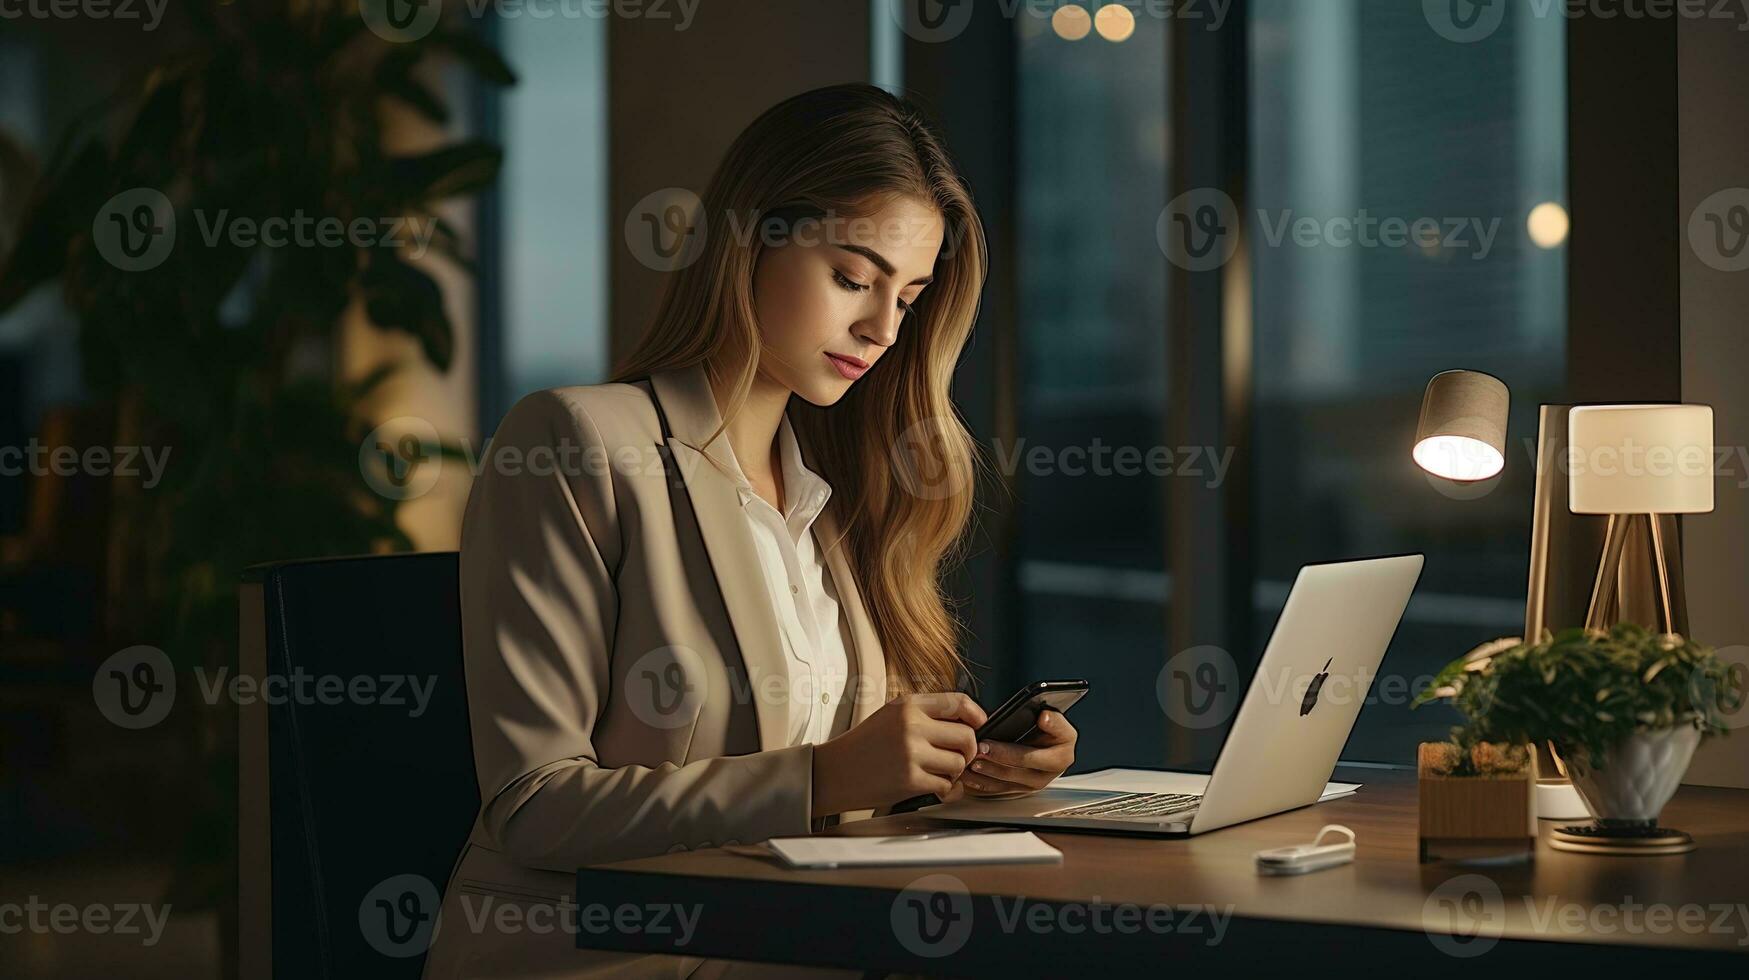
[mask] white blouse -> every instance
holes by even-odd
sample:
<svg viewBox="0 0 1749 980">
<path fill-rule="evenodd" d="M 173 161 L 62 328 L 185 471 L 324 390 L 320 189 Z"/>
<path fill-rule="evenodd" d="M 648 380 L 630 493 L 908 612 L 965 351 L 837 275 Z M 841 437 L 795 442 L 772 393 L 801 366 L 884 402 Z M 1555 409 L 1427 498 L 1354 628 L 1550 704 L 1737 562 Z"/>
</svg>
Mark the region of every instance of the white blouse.
<svg viewBox="0 0 1749 980">
<path fill-rule="evenodd" d="M 805 465 L 787 414 L 783 415 L 778 432 L 778 453 L 782 472 L 785 510 L 782 514 L 754 490 L 724 439 L 723 443 L 737 479 L 741 504 L 747 516 L 783 640 L 790 680 L 789 741 L 791 745 L 822 742 L 848 729 L 852 706 L 845 698 L 849 671 L 846 634 L 836 592 L 812 527 L 831 494 L 831 486 Z M 761 691 L 760 678 L 751 678 L 754 692 Z"/>
</svg>

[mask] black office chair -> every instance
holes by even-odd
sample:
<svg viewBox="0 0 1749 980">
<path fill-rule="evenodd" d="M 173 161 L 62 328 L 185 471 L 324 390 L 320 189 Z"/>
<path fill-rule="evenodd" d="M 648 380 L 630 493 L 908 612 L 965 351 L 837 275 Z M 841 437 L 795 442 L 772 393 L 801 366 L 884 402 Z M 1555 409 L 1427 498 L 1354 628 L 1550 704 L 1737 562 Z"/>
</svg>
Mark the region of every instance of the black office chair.
<svg viewBox="0 0 1749 980">
<path fill-rule="evenodd" d="M 246 574 L 241 593 L 241 676 L 278 685 L 240 708 L 240 968 L 242 977 L 418 978 L 442 888 L 479 807 L 462 660 L 456 553 L 428 553 L 290 562 L 259 566 Z"/>
</svg>

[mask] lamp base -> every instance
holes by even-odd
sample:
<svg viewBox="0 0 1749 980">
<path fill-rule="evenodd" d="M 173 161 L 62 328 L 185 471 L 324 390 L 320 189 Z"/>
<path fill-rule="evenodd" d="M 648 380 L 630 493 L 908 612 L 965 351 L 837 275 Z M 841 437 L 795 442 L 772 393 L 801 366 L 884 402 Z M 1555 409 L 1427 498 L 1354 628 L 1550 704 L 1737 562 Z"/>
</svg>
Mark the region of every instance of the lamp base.
<svg viewBox="0 0 1749 980">
<path fill-rule="evenodd" d="M 1588 820 L 1592 815 L 1571 781 L 1563 779 L 1539 779 L 1535 786 L 1536 815 L 1539 819 L 1562 820 Z"/>
<path fill-rule="evenodd" d="M 1594 825 L 1555 827 L 1549 835 L 1549 844 L 1552 849 L 1580 853 L 1632 856 L 1648 856 L 1686 853 L 1695 849 L 1695 840 L 1686 832 L 1666 827 L 1616 828 Z"/>
</svg>

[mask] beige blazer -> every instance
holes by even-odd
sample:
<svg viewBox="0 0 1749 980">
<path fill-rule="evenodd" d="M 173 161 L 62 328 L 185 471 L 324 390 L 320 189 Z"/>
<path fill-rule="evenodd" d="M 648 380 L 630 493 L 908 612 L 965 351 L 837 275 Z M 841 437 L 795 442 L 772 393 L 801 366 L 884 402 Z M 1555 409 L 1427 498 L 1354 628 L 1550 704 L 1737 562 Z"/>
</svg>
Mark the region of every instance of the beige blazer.
<svg viewBox="0 0 1749 980">
<path fill-rule="evenodd" d="M 612 896 L 573 896 L 575 870 L 583 865 L 816 831 L 835 821 L 811 819 L 813 745 L 787 745 L 790 684 L 779 628 L 732 475 L 716 464 L 727 459 L 724 437 L 705 449 L 721 419 L 701 366 L 653 376 L 654 403 L 641 386 L 615 384 L 547 390 L 525 397 L 502 420 L 469 496 L 461 538 L 460 590 L 468 697 L 482 808 L 450 879 L 427 961 L 425 977 L 630 975 L 683 977 L 734 973 L 735 965 L 689 957 L 587 952 L 575 949 L 576 906 L 612 905 Z M 851 639 L 853 726 L 886 702 L 884 656 L 838 539 L 838 518 L 830 505 L 814 525 Z M 661 414 L 672 431 L 663 440 Z"/>
</svg>

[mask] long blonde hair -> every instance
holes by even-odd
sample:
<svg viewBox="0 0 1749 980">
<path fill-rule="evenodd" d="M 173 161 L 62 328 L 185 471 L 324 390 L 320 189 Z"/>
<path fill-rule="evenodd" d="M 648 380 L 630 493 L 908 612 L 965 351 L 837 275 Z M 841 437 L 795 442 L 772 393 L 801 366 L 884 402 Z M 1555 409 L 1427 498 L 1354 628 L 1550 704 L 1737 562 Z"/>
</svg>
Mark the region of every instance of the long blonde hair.
<svg viewBox="0 0 1749 980">
<path fill-rule="evenodd" d="M 941 580 L 949 562 L 957 559 L 972 510 L 976 446 L 949 397 L 953 372 L 976 318 L 988 258 L 983 231 L 972 198 L 934 129 L 914 105 L 873 86 L 856 84 L 817 89 L 789 99 L 766 111 L 735 139 L 703 194 L 704 243 L 695 260 L 670 276 L 659 311 L 633 351 L 613 374 L 616 381 L 701 364 L 731 393 L 725 420 L 742 406 L 757 375 L 760 340 L 752 297 L 753 270 L 766 244 L 761 235 L 735 235 L 774 214 L 805 212 L 852 218 L 873 214 L 897 194 L 928 202 L 941 214 L 945 233 L 933 277 L 880 363 L 829 410 L 795 400 L 788 414 L 811 463 L 834 488 L 830 504 L 844 535 L 825 548 L 843 546 L 886 656 L 889 694 L 954 690 L 964 669 L 957 628 Z"/>
</svg>

